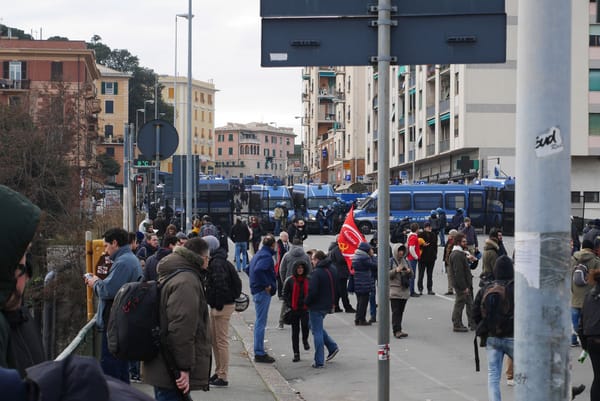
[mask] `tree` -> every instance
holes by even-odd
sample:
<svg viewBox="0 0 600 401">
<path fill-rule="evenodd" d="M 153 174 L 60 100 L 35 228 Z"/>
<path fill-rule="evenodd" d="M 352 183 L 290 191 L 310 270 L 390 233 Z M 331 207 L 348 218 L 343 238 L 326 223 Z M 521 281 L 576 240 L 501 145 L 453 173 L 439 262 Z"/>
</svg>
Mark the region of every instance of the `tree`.
<svg viewBox="0 0 600 401">
<path fill-rule="evenodd" d="M 103 176 L 106 178 L 116 175 L 120 172 L 120 166 L 118 162 L 111 156 L 105 153 L 101 153 L 96 156 L 96 160 L 99 164 L 100 170 Z"/>
</svg>

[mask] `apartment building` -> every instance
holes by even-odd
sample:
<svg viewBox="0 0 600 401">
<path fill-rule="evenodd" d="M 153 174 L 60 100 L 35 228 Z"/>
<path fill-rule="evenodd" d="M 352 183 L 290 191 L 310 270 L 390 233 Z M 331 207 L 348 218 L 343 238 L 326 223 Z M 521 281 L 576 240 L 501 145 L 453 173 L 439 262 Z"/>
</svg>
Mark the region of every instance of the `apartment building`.
<svg viewBox="0 0 600 401">
<path fill-rule="evenodd" d="M 365 67 L 305 67 L 302 72 L 303 83 L 302 102 L 303 108 L 302 127 L 303 168 L 308 179 L 314 182 L 329 183 L 344 190 L 354 183 L 363 181 L 365 172 L 365 128 L 366 124 L 364 106 L 367 101 L 365 86 L 367 71 Z"/>
<path fill-rule="evenodd" d="M 215 148 L 214 133 L 215 95 L 217 91 L 212 80 L 206 81 L 192 80 L 192 114 L 191 123 L 192 147 L 191 154 L 200 158 L 200 172 L 206 174 L 215 174 Z M 186 155 L 187 151 L 188 93 L 187 78 L 161 75 L 158 80 L 163 87 L 162 98 L 168 103 L 172 104 L 174 108 L 174 125 L 179 135 L 179 143 L 175 155 Z M 173 172 L 173 166 L 172 157 L 161 164 L 161 171 Z"/>
<path fill-rule="evenodd" d="M 253 122 L 248 124 L 229 123 L 225 126 L 216 128 L 215 133 L 216 138 L 215 147 L 215 174 L 228 178 L 237 177 L 254 176 L 260 174 L 268 174 L 282 178 L 293 174 L 293 170 L 290 170 L 290 163 L 291 157 L 294 153 L 294 145 L 295 135 L 292 128 L 272 126 L 266 123 Z"/>
<path fill-rule="evenodd" d="M 129 80 L 133 74 L 120 72 L 98 64 L 97 67 L 100 73 L 100 78 L 95 81 L 96 90 L 99 102 L 98 122 L 99 130 L 98 134 L 99 140 L 97 147 L 97 153 L 105 153 L 114 158 L 121 165 L 121 171 L 114 177 L 109 178 L 109 182 L 120 185 L 124 184 L 123 179 L 124 141 L 125 127 L 129 120 Z"/>
</svg>

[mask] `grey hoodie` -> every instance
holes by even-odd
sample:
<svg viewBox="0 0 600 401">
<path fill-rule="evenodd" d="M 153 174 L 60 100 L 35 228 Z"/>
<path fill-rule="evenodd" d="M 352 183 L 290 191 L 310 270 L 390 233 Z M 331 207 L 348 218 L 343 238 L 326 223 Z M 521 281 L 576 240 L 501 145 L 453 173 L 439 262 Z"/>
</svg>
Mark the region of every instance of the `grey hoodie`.
<svg viewBox="0 0 600 401">
<path fill-rule="evenodd" d="M 292 245 L 291 249 L 284 255 L 280 263 L 279 270 L 279 274 L 283 283 L 289 277 L 293 275 L 293 266 L 299 261 L 304 261 L 310 270 L 311 266 L 310 259 L 304 250 L 303 246 L 299 245 Z"/>
</svg>

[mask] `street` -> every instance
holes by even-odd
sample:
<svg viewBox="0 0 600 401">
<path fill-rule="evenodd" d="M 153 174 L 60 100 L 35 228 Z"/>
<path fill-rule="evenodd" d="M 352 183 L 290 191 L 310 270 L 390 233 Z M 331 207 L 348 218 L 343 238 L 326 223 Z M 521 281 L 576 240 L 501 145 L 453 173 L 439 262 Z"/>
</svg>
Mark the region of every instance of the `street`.
<svg viewBox="0 0 600 401">
<path fill-rule="evenodd" d="M 464 401 L 487 400 L 487 363 L 485 349 L 480 347 L 481 372 L 475 372 L 473 333 L 453 333 L 450 316 L 453 305 L 453 297 L 441 295 L 446 292 L 447 282 L 438 259 L 434 273 L 434 286 L 435 296 L 426 295 L 408 300 L 403 322 L 403 330 L 409 334 L 407 338 L 397 339 L 390 335 L 390 398 L 406 401 L 417 400 Z M 298 394 L 303 399 L 308 401 L 337 400 L 353 401 L 377 400 L 377 332 L 379 323 L 364 327 L 355 327 L 354 314 L 338 313 L 327 316 L 324 326 L 340 347 L 340 353 L 321 370 L 311 369 L 313 350 L 301 352 L 301 362 L 292 363 L 291 336 L 291 326 L 286 326 L 281 330 L 277 328 L 281 302 L 275 295 L 272 299 L 265 339 L 268 352 L 276 358 L 275 368 Z M 578 347 L 571 350 L 573 369 L 572 379 L 575 384 L 585 383 L 587 391 L 577 399 L 589 399 L 589 390 L 593 377 L 589 358 L 583 365 L 576 361 L 582 349 Z M 305 242 L 305 249 L 315 248 L 326 250 L 335 237 L 312 235 Z M 512 388 L 506 385 L 506 379 L 503 373 L 501 387 L 504 400 L 514 401 Z M 241 316 L 250 327 L 254 320 L 253 303 Z M 511 255 L 513 248 L 513 237 L 504 237 L 507 250 Z M 248 277 L 242 274 L 244 291 L 248 289 Z M 480 234 L 478 243 L 483 244 L 486 237 Z M 480 266 L 473 274 L 477 277 L 481 270 Z M 251 331 L 248 340 L 251 352 Z M 351 294 L 351 302 L 355 303 L 355 298 Z"/>
</svg>

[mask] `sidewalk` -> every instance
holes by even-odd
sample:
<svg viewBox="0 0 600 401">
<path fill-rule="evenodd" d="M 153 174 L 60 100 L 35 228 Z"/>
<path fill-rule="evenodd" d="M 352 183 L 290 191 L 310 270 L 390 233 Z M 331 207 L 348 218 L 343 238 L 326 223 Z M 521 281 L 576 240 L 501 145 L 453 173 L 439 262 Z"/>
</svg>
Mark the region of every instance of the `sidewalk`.
<svg viewBox="0 0 600 401">
<path fill-rule="evenodd" d="M 230 351 L 229 386 L 223 388 L 211 387 L 209 392 L 193 391 L 191 395 L 193 400 L 214 401 L 231 401 L 235 400 L 254 401 L 301 401 L 302 399 L 290 386 L 276 368 L 276 364 L 255 364 L 253 360 L 253 336 L 252 325 L 254 321 L 254 305 L 252 300 L 247 310 L 241 313 L 234 312 L 231 319 L 230 336 Z M 153 390 L 150 385 L 142 384 L 133 384 L 131 385 L 153 397 Z M 248 277 L 242 273 L 243 291 L 250 296 Z M 278 304 L 274 303 L 276 308 L 278 314 Z"/>
</svg>

